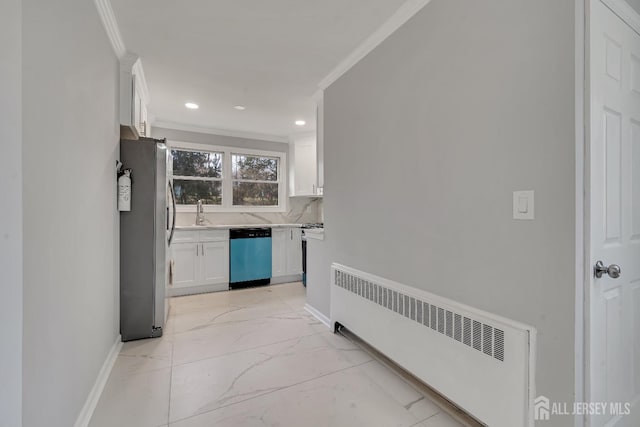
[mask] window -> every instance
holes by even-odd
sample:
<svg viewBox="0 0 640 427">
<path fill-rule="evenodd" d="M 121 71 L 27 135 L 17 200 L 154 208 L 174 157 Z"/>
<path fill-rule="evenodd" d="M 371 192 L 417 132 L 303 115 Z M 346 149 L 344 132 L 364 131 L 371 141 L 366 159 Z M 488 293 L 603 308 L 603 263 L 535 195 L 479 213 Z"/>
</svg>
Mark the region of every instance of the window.
<svg viewBox="0 0 640 427">
<path fill-rule="evenodd" d="M 262 211 L 281 212 L 285 211 L 286 195 L 286 157 L 285 153 L 244 150 L 222 147 L 215 147 L 184 143 L 171 143 L 171 162 L 172 170 L 170 176 L 172 178 L 179 211 L 193 211 L 198 200 L 203 200 L 206 211 Z"/>
<path fill-rule="evenodd" d="M 173 183 L 177 203 L 183 205 L 190 205 L 197 204 L 197 201 L 201 199 L 205 205 L 222 205 L 222 164 L 223 154 L 218 152 L 192 151 L 175 149 L 171 150 L 173 173 Z"/>
<path fill-rule="evenodd" d="M 252 156 L 240 154 L 232 154 L 233 206 L 277 206 L 279 201 L 278 193 L 279 189 L 278 177 L 279 169 L 279 159 L 275 157 L 266 157 Z"/>
</svg>

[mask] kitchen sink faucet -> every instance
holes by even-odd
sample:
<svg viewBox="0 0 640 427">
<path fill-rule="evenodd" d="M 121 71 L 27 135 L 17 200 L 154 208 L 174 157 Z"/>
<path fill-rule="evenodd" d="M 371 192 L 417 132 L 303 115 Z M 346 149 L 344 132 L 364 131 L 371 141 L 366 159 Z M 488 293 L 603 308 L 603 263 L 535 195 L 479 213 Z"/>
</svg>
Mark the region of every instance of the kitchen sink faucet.
<svg viewBox="0 0 640 427">
<path fill-rule="evenodd" d="M 196 221 L 196 225 L 204 225 L 205 223 L 205 218 L 204 213 L 203 202 L 201 199 L 197 201 Z"/>
</svg>

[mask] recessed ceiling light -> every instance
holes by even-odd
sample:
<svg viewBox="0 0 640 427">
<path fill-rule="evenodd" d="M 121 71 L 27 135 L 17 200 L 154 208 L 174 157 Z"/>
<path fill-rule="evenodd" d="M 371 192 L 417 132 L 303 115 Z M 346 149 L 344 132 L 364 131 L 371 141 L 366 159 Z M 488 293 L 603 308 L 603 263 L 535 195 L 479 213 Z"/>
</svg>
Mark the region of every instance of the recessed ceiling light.
<svg viewBox="0 0 640 427">
<path fill-rule="evenodd" d="M 295 121 L 295 123 L 297 126 L 304 126 L 306 123 L 306 121 L 302 120 L 299 120 Z"/>
<path fill-rule="evenodd" d="M 239 111 L 243 111 L 247 108 L 241 105 L 238 105 L 234 106 L 234 110 L 235 109 Z"/>
<path fill-rule="evenodd" d="M 185 107 L 189 109 L 198 109 L 199 107 L 199 105 L 191 102 L 187 102 L 186 104 L 185 102 Z"/>
</svg>

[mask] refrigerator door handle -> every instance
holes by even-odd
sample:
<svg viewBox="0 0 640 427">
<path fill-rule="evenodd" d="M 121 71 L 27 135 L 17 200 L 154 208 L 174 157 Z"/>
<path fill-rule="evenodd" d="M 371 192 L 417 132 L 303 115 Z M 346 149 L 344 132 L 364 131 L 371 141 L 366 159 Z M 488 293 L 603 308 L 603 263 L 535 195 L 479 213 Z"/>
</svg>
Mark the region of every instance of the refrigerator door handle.
<svg viewBox="0 0 640 427">
<path fill-rule="evenodd" d="M 170 234 L 168 240 L 168 246 L 170 246 L 172 242 L 174 235 L 176 224 L 176 203 L 175 194 L 172 181 L 168 181 L 168 186 L 170 191 L 173 209 L 172 216 L 172 224 Z"/>
</svg>

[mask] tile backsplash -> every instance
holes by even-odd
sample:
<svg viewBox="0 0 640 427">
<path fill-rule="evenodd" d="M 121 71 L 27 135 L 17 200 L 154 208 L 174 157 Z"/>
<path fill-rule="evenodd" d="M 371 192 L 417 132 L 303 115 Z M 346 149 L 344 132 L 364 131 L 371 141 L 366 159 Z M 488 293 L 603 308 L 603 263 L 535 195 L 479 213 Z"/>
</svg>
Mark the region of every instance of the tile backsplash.
<svg viewBox="0 0 640 427">
<path fill-rule="evenodd" d="M 286 224 L 311 223 L 322 222 L 322 199 L 294 198 L 289 198 L 287 212 L 276 213 L 266 212 L 254 212 L 238 213 L 234 212 L 220 213 L 205 213 L 206 225 L 233 225 L 256 224 Z M 176 223 L 179 226 L 184 226 L 193 225 L 195 221 L 195 212 L 177 212 Z"/>
</svg>

